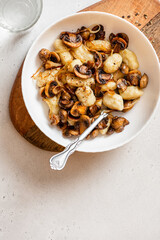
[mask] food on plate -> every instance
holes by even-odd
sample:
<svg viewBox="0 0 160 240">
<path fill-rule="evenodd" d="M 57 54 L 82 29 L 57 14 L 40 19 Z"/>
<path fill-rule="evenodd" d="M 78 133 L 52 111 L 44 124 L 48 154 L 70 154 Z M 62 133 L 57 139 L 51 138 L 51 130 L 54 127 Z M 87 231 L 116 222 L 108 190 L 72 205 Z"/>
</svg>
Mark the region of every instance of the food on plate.
<svg viewBox="0 0 160 240">
<path fill-rule="evenodd" d="M 40 95 L 49 108 L 49 117 L 51 124 L 58 127 L 62 132 L 65 137 L 77 136 L 83 133 L 100 114 L 103 109 L 109 115 L 99 123 L 95 128 L 86 138 L 96 137 L 100 134 L 105 135 L 110 135 L 115 132 L 118 133 L 123 131 L 125 126 L 130 123 L 126 118 L 119 116 L 114 116 L 112 112 L 126 112 L 132 109 L 143 94 L 148 82 L 148 77 L 146 73 L 142 74 L 139 69 L 139 63 L 136 54 L 132 51 L 128 49 L 129 37 L 124 33 L 111 33 L 106 39 L 104 27 L 100 24 L 89 27 L 82 26 L 75 32 L 62 32 L 53 44 L 53 48 L 51 51 L 47 49 L 43 48 L 39 51 L 39 57 L 42 63 L 41 67 L 32 77 L 35 79 Z"/>
</svg>

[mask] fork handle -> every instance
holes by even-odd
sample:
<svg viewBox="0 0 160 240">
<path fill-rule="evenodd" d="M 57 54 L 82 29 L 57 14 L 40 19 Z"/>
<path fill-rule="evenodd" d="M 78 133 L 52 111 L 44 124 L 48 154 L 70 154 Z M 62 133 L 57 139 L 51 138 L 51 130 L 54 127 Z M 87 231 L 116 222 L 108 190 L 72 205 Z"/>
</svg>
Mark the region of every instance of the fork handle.
<svg viewBox="0 0 160 240">
<path fill-rule="evenodd" d="M 50 161 L 50 165 L 51 169 L 58 170 L 62 170 L 64 167 L 66 163 L 69 156 L 75 151 L 78 146 L 98 124 L 101 120 L 107 116 L 107 113 L 102 112 L 100 116 L 82 133 L 75 141 L 70 144 L 61 152 L 51 157 Z"/>
</svg>

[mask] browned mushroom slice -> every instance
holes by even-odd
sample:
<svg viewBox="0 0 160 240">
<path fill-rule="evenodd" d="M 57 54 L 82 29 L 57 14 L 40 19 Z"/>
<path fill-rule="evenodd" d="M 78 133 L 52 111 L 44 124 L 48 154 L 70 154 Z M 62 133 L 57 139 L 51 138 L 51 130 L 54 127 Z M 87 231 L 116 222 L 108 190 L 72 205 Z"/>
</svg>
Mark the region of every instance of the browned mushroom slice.
<svg viewBox="0 0 160 240">
<path fill-rule="evenodd" d="M 103 62 L 102 59 L 102 54 L 97 51 L 93 50 L 90 52 L 92 52 L 94 57 L 95 65 L 96 68 L 100 68 L 101 67 Z"/>
<path fill-rule="evenodd" d="M 91 122 L 90 118 L 86 115 L 81 115 L 80 120 L 80 134 L 81 134 L 90 126 Z"/>
<path fill-rule="evenodd" d="M 73 107 L 74 101 L 71 99 L 64 99 L 60 98 L 59 101 L 59 107 L 66 110 L 71 109 L 72 105 Z"/>
<path fill-rule="evenodd" d="M 140 86 L 140 88 L 145 88 L 147 86 L 148 82 L 148 78 L 147 74 L 144 73 L 140 80 L 139 84 Z"/>
<path fill-rule="evenodd" d="M 66 110 L 62 109 L 60 109 L 59 112 L 60 121 L 63 123 L 67 123 L 68 114 Z"/>
<path fill-rule="evenodd" d="M 79 132 L 73 128 L 72 127 L 68 127 L 62 131 L 63 136 L 67 137 L 78 136 L 79 134 Z"/>
<path fill-rule="evenodd" d="M 112 135 L 113 134 L 115 130 L 110 126 L 107 132 L 107 135 Z"/>
<path fill-rule="evenodd" d="M 53 51 L 54 52 L 50 52 L 50 59 L 51 61 L 56 63 L 60 62 L 60 56 L 57 54 L 59 53 L 57 53 Z"/>
<path fill-rule="evenodd" d="M 40 89 L 40 93 L 41 97 L 46 98 L 45 91 L 45 87 L 41 87 Z"/>
<path fill-rule="evenodd" d="M 117 133 L 122 132 L 125 126 L 129 124 L 129 121 L 123 117 L 116 117 L 118 116 L 114 117 L 112 121 L 111 126 Z"/>
<path fill-rule="evenodd" d="M 61 98 L 64 100 L 70 100 L 71 99 L 71 95 L 64 89 L 63 89 L 61 94 Z"/>
<path fill-rule="evenodd" d="M 45 87 L 45 95 L 49 98 L 53 97 L 59 93 L 60 93 L 61 89 L 61 88 L 56 81 L 51 81 L 47 83 Z"/>
<path fill-rule="evenodd" d="M 51 54 L 50 51 L 47 49 L 44 48 L 40 50 L 39 53 L 39 57 L 42 61 L 44 64 L 47 60 L 51 60 L 50 59 Z"/>
<path fill-rule="evenodd" d="M 109 74 L 105 72 L 101 69 L 97 69 L 99 70 L 96 70 L 96 81 L 100 84 L 104 84 L 109 80 L 111 79 L 111 74 Z"/>
<path fill-rule="evenodd" d="M 117 88 L 123 90 L 121 91 L 125 91 L 127 88 L 127 81 L 123 78 L 121 78 L 117 80 Z"/>
<path fill-rule="evenodd" d="M 57 125 L 58 124 L 60 120 L 58 115 L 53 114 L 51 118 L 51 124 L 53 125 Z"/>
<path fill-rule="evenodd" d="M 101 130 L 106 128 L 107 126 L 108 121 L 108 117 L 104 118 L 97 126 L 99 130 L 100 129 Z"/>
<path fill-rule="evenodd" d="M 99 132 L 99 130 L 97 129 L 95 129 L 91 132 L 91 136 L 94 138 L 98 136 Z"/>
<path fill-rule="evenodd" d="M 121 72 L 126 75 L 129 73 L 129 67 L 126 65 L 128 64 L 122 63 L 120 69 Z"/>
<path fill-rule="evenodd" d="M 61 32 L 60 39 L 62 39 L 62 41 L 66 46 L 74 48 L 78 48 L 82 43 L 82 38 L 80 34 L 73 33 L 69 32 L 63 32 L 62 34 Z"/>
<path fill-rule="evenodd" d="M 61 121 L 57 124 L 57 128 L 58 126 L 62 131 L 68 127 L 67 121 L 66 123 L 62 123 Z"/>
<path fill-rule="evenodd" d="M 138 70 L 133 70 L 129 72 L 127 76 L 127 80 L 132 84 L 130 85 L 137 86 L 138 86 L 141 78 L 141 72 Z"/>
<path fill-rule="evenodd" d="M 99 24 L 101 25 L 97 25 L 92 28 L 92 31 L 95 31 L 95 40 L 104 40 L 105 36 L 105 33 L 103 25 Z"/>
<path fill-rule="evenodd" d="M 81 115 L 85 115 L 87 110 L 87 107 L 82 104 L 82 103 L 78 101 L 76 102 L 75 103 L 71 109 L 70 112 L 72 115 L 72 116 L 77 117 L 79 117 Z"/>
<path fill-rule="evenodd" d="M 81 27 L 81 28 L 77 30 L 77 33 L 80 34 L 83 39 L 84 41 L 85 39 L 85 41 L 89 39 L 90 35 L 90 33 L 89 29 L 84 26 Z"/>
<path fill-rule="evenodd" d="M 129 38 L 128 37 L 125 33 L 119 33 L 115 35 L 116 34 L 111 33 L 109 36 L 109 39 L 111 43 L 111 45 L 114 50 L 114 52 L 118 53 L 121 50 L 123 50 L 128 47 Z"/>
<path fill-rule="evenodd" d="M 128 34 L 123 33 L 119 33 L 115 35 L 118 37 L 123 39 L 127 42 L 127 46 L 128 48 L 129 39 L 127 35 Z"/>
<path fill-rule="evenodd" d="M 75 94 L 75 89 L 77 88 L 71 88 L 68 84 L 64 84 L 64 86 L 67 92 L 72 96 L 76 95 Z"/>
<path fill-rule="evenodd" d="M 44 66 L 46 70 L 49 70 L 50 69 L 62 67 L 62 64 L 60 63 L 53 62 L 49 60 L 46 61 Z"/>
<path fill-rule="evenodd" d="M 140 98 L 136 98 L 138 99 L 130 100 L 125 100 L 124 103 L 124 107 L 123 112 L 126 112 L 132 109 L 134 105 L 138 102 Z"/>
<path fill-rule="evenodd" d="M 92 118 L 93 117 L 97 114 L 100 109 L 100 107 L 95 104 L 89 107 L 89 114 Z"/>
<path fill-rule="evenodd" d="M 83 79 L 87 79 L 91 77 L 92 76 L 92 72 L 91 69 L 89 69 L 87 65 L 84 64 L 80 66 L 79 65 L 75 65 L 74 68 L 74 74 L 78 77 Z"/>
<path fill-rule="evenodd" d="M 68 123 L 70 126 L 74 126 L 76 122 L 78 122 L 80 119 L 79 115 L 78 117 L 73 116 L 70 111 L 69 113 L 68 111 L 68 120 L 67 118 Z"/>
</svg>

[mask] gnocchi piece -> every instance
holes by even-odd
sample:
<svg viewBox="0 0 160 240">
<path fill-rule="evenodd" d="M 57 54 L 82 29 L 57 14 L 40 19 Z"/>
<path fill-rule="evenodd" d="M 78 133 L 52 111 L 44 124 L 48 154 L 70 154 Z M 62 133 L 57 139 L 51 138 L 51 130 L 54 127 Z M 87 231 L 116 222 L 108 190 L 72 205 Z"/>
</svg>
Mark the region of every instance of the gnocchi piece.
<svg viewBox="0 0 160 240">
<path fill-rule="evenodd" d="M 100 98 L 96 100 L 95 105 L 98 105 L 96 106 L 101 107 L 103 102 L 102 99 L 103 98 Z"/>
<path fill-rule="evenodd" d="M 90 86 L 93 84 L 95 84 L 95 81 L 93 77 L 89 78 L 85 80 L 80 79 L 82 78 L 76 77 L 74 76 L 76 75 L 68 74 L 66 77 L 66 81 L 68 85 L 75 87 Z"/>
<path fill-rule="evenodd" d="M 70 72 L 74 72 L 74 70 L 73 70 L 76 64 L 77 65 L 82 65 L 82 62 L 78 59 L 74 59 L 68 66 L 68 71 Z"/>
<path fill-rule="evenodd" d="M 118 81 L 117 80 L 124 77 L 125 75 L 118 69 L 117 71 L 113 73 L 113 77 L 114 81 Z"/>
<path fill-rule="evenodd" d="M 108 57 L 104 62 L 104 66 L 103 68 L 106 73 L 112 73 L 118 70 L 122 62 L 122 58 L 120 54 L 116 53 L 114 53 L 114 54 Z"/>
<path fill-rule="evenodd" d="M 72 50 L 73 56 L 77 59 L 78 59 L 83 63 L 89 61 L 94 62 L 94 58 L 92 54 L 88 51 L 86 47 L 82 44 L 80 47 L 73 49 Z"/>
<path fill-rule="evenodd" d="M 107 127 L 101 130 L 98 131 L 103 135 L 105 135 L 107 133 L 110 126 L 112 122 L 112 118 L 108 118 Z"/>
<path fill-rule="evenodd" d="M 138 69 L 139 67 L 139 63 L 136 55 L 133 51 L 126 49 L 121 51 L 120 50 L 120 54 L 122 57 L 122 61 L 127 64 L 130 70 Z"/>
<path fill-rule="evenodd" d="M 90 106 L 94 104 L 96 100 L 95 96 L 92 90 L 89 86 L 85 86 L 83 87 L 79 87 L 76 91 L 75 93 L 78 98 L 80 102 L 82 102 L 84 106 Z"/>
<path fill-rule="evenodd" d="M 143 92 L 139 87 L 135 86 L 128 86 L 126 90 L 125 90 L 123 93 L 120 89 L 119 92 L 121 96 L 124 100 L 131 100 L 141 97 L 143 94 Z"/>
<path fill-rule="evenodd" d="M 105 84 L 101 85 L 101 91 L 115 90 L 117 87 L 116 82 L 112 81 L 109 81 Z"/>
<path fill-rule="evenodd" d="M 61 60 L 64 65 L 71 62 L 73 59 L 73 58 L 70 52 L 69 53 L 69 49 L 63 44 L 62 40 L 58 39 L 56 39 L 54 43 L 55 50 L 60 51 L 59 53 L 60 57 Z"/>
<path fill-rule="evenodd" d="M 123 99 L 121 95 L 120 97 L 120 95 L 115 93 L 116 92 L 106 92 L 103 97 L 103 104 L 109 108 L 112 109 L 122 111 L 124 107 Z"/>
<path fill-rule="evenodd" d="M 99 51 L 103 51 L 108 52 L 111 50 L 111 45 L 109 41 L 101 40 L 95 40 L 91 41 L 88 41 L 87 43 L 87 47 L 93 50 Z"/>
<path fill-rule="evenodd" d="M 45 99 L 44 97 L 43 101 L 44 101 L 48 104 L 49 110 L 49 118 L 51 119 L 54 113 L 56 116 L 59 112 L 59 104 L 58 106 L 59 97 L 57 96 L 52 97 L 54 98 L 49 98 Z"/>
<path fill-rule="evenodd" d="M 49 82 L 55 80 L 55 76 L 58 72 L 60 69 L 61 68 L 55 68 L 57 69 L 47 70 L 43 72 L 37 73 L 39 74 L 33 77 L 36 81 L 36 85 L 39 87 L 43 87 L 44 86 Z"/>
</svg>

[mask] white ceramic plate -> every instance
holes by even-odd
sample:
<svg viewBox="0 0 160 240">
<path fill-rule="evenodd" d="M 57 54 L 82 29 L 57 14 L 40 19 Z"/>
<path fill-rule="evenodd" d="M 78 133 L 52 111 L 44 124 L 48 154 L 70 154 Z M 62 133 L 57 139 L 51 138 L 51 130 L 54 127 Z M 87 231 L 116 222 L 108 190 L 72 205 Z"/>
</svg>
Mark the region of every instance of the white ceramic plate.
<svg viewBox="0 0 160 240">
<path fill-rule="evenodd" d="M 141 99 L 132 110 L 126 113 L 120 113 L 131 122 L 130 123 L 122 133 L 116 134 L 116 133 L 110 136 L 100 136 L 92 140 L 85 141 L 79 146 L 78 151 L 87 152 L 99 152 L 114 149 L 123 145 L 128 142 L 140 133 L 140 132 L 147 124 L 155 110 L 158 103 L 160 88 L 159 78 L 160 79 L 159 63 L 158 58 L 152 46 L 146 37 L 138 29 L 128 22 L 114 15 L 100 12 L 84 12 L 71 15 L 53 24 L 44 31 L 39 36 L 32 45 L 26 57 L 23 68 L 22 75 L 22 91 L 25 104 L 31 117 L 35 123 L 44 134 L 54 141 L 64 146 L 70 143 L 72 140 L 63 137 L 61 132 L 57 128 L 50 125 L 48 118 L 48 106 L 42 101 L 35 83 L 31 77 L 37 70 L 41 63 L 38 57 L 38 53 L 41 48 L 48 48 L 49 50 L 53 50 L 53 43 L 61 31 L 74 31 L 79 27 L 84 25 L 87 26 L 94 24 L 101 24 L 105 27 L 106 35 L 107 37 L 112 31 L 113 33 L 124 32 L 129 36 L 129 45 L 128 49 L 133 50 L 137 55 L 140 65 L 140 70 L 142 73 L 146 72 L 149 77 L 149 83 L 147 87 L 144 91 L 144 94 Z M 117 115 L 121 115 L 118 112 Z"/>
</svg>

